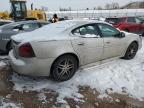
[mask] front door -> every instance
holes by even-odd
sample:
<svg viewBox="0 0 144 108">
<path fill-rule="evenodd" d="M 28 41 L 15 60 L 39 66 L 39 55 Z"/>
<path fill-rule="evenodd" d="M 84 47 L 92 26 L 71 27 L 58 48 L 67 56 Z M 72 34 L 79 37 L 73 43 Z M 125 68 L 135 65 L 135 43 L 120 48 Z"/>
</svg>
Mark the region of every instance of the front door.
<svg viewBox="0 0 144 108">
<path fill-rule="evenodd" d="M 102 38 L 103 36 L 104 44 L 104 52 L 102 58 L 103 60 L 106 59 L 114 57 L 122 56 L 125 50 L 126 42 L 125 38 L 124 37 L 122 38 L 119 37 L 120 33 L 118 30 L 109 25 L 100 23 L 99 22 L 98 26 L 101 32 Z"/>
<path fill-rule="evenodd" d="M 72 31 L 72 44 L 74 49 L 79 56 L 81 60 L 81 64 L 83 65 L 96 62 L 102 59 L 101 58 L 101 57 L 103 53 L 103 38 L 101 38 L 96 28 L 95 24 L 91 24 L 89 25 L 85 25 L 77 28 Z"/>
</svg>

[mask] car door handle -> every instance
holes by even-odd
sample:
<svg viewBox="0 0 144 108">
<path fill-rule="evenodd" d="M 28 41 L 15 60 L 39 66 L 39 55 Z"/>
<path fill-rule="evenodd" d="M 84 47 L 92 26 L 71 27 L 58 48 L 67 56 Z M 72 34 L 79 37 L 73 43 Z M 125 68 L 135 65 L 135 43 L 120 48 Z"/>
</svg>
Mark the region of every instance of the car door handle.
<svg viewBox="0 0 144 108">
<path fill-rule="evenodd" d="M 110 44 L 110 42 L 105 42 L 108 44 Z"/>
<path fill-rule="evenodd" d="M 84 45 L 84 43 L 83 42 L 79 42 L 78 45 Z"/>
</svg>

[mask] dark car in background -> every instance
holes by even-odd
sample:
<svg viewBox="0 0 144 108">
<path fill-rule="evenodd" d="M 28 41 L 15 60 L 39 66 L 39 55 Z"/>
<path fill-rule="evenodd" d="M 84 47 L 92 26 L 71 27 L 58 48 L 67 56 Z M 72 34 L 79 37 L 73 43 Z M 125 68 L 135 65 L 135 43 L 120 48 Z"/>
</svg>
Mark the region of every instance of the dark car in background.
<svg viewBox="0 0 144 108">
<path fill-rule="evenodd" d="M 121 29 L 119 30 L 124 30 L 125 31 L 134 33 L 138 34 L 142 34 L 144 37 L 144 22 L 141 18 L 137 17 L 121 17 L 119 18 L 106 18 L 106 20 L 105 21 L 111 24 L 115 27 Z"/>
<path fill-rule="evenodd" d="M 1 26 L 0 29 L 0 53 L 8 53 L 11 48 L 11 41 L 10 39 L 12 35 L 15 35 L 20 33 L 29 32 L 39 28 L 47 24 L 48 24 L 48 22 L 38 21 L 22 21 L 18 22 L 15 22 Z"/>
<path fill-rule="evenodd" d="M 6 20 L 0 20 L 0 26 L 11 23 L 14 21 Z"/>
</svg>

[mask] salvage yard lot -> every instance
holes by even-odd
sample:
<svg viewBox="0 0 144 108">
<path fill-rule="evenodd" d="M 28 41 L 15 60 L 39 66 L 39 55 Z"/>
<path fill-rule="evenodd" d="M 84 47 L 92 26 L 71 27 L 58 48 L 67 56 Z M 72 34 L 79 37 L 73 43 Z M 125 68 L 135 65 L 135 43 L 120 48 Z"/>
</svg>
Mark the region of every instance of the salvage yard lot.
<svg viewBox="0 0 144 108">
<path fill-rule="evenodd" d="M 8 64 L 8 56 L 1 56 L 0 59 L 0 108 L 28 108 L 70 108 L 68 107 L 75 108 L 114 108 L 144 108 L 144 51 L 144 46 L 142 49 L 137 53 L 136 57 L 132 60 L 126 60 L 120 59 L 98 66 L 92 67 L 87 69 L 83 69 L 79 70 L 73 78 L 68 81 L 64 82 L 55 82 L 48 78 L 36 78 L 19 75 L 13 72 Z"/>
</svg>

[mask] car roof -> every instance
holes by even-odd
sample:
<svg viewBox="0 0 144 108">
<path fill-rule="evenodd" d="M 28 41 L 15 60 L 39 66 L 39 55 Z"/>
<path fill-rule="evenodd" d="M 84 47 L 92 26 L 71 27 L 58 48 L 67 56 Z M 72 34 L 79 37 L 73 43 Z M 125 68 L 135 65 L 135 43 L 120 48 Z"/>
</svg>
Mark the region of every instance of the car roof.
<svg viewBox="0 0 144 108">
<path fill-rule="evenodd" d="M 49 23 L 45 21 L 32 20 L 29 21 L 24 21 L 14 22 L 7 24 L 4 25 L 0 27 L 0 28 L 4 29 L 2 28 L 10 28 L 12 26 L 16 26 L 20 24 L 35 23 L 38 23 L 36 22 L 41 23 Z"/>
<path fill-rule="evenodd" d="M 62 22 L 73 23 L 75 23 L 75 25 L 79 25 L 88 24 L 97 23 L 101 23 L 110 24 L 108 23 L 103 21 L 95 20 L 85 20 L 81 19 L 83 20 L 67 20 Z"/>
</svg>

